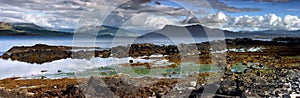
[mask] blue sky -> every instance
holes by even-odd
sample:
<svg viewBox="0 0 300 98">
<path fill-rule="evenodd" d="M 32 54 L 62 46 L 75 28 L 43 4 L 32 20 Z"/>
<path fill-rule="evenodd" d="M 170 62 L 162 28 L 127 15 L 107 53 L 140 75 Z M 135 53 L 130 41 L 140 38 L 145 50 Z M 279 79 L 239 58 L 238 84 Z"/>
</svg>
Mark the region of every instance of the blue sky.
<svg viewBox="0 0 300 98">
<path fill-rule="evenodd" d="M 227 1 L 222 1 L 229 6 L 233 6 L 239 8 L 243 8 L 247 7 L 252 8 L 260 8 L 261 10 L 262 11 L 254 12 L 250 12 L 234 13 L 230 13 L 224 12 L 227 14 L 233 16 L 249 15 L 250 16 L 258 16 L 266 14 L 273 13 L 281 17 L 283 17 L 287 15 L 293 15 L 300 16 L 300 3 L 299 1 L 281 2 L 266 2 L 248 1 L 239 1 L 237 0 L 233 1 L 225 0 Z"/>
<path fill-rule="evenodd" d="M 287 2 L 262 2 L 250 0 L 251 1 L 237 0 L 219 0 L 219 2 L 222 2 L 226 4 L 227 6 L 239 8 L 258 8 L 262 10 L 258 11 L 254 11 L 233 13 L 231 12 L 223 11 L 226 15 L 227 14 L 231 16 L 242 16 L 246 15 L 251 16 L 259 16 L 267 14 L 273 13 L 281 17 L 285 17 L 287 15 L 293 15 L 300 16 L 300 1 L 294 1 L 294 0 Z M 177 7 L 181 7 L 180 4 L 170 1 L 161 1 L 159 2 L 163 5 L 167 5 Z M 149 4 L 153 6 L 156 5 L 155 1 L 153 1 Z M 215 9 L 214 12 L 222 11 L 222 10 Z"/>
</svg>

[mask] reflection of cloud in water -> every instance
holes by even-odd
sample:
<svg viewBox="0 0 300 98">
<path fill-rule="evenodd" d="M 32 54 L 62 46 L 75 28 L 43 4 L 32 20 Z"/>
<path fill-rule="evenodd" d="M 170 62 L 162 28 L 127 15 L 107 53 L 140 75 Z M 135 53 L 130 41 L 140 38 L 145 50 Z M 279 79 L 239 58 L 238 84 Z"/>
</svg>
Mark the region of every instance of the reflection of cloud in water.
<svg viewBox="0 0 300 98">
<path fill-rule="evenodd" d="M 148 62 L 152 62 L 152 60 L 139 59 L 135 59 L 130 57 L 128 58 L 120 58 L 122 59 L 114 58 L 94 58 L 90 60 L 80 59 L 66 59 L 54 61 L 49 63 L 39 64 L 32 64 L 16 61 L 8 60 L 4 60 L 0 59 L 0 79 L 12 77 L 27 76 L 45 74 L 53 74 L 57 73 L 58 70 L 62 70 L 64 72 L 85 71 L 83 70 L 94 68 L 105 66 L 115 65 L 119 64 L 128 63 L 128 61 L 132 59 L 135 62 L 142 62 L 140 63 Z M 47 70 L 47 72 L 43 73 L 42 74 L 41 70 Z"/>
</svg>

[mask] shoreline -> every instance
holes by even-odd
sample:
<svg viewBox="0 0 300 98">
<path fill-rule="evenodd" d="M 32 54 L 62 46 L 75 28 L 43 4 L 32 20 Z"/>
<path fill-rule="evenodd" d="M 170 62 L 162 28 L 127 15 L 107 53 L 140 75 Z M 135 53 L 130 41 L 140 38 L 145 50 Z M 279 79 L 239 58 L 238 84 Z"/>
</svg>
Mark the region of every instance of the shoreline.
<svg viewBox="0 0 300 98">
<path fill-rule="evenodd" d="M 0 57 L 2 59 L 10 59 L 29 63 L 33 63 L 42 64 L 47 62 L 51 62 L 56 60 L 69 58 L 86 59 L 97 57 L 103 58 L 114 57 L 120 58 L 125 57 L 132 57 L 149 56 L 154 54 L 171 55 L 175 54 L 179 54 L 179 52 L 199 54 L 199 53 L 210 54 L 214 52 L 223 51 L 224 53 L 229 52 L 230 49 L 241 49 L 248 50 L 252 48 L 258 48 L 256 47 L 264 48 L 263 51 L 268 52 L 277 52 L 270 49 L 273 48 L 285 48 L 281 46 L 289 46 L 296 45 L 300 43 L 300 38 L 294 37 L 277 37 L 270 41 L 260 40 L 254 40 L 250 38 L 240 38 L 220 40 L 209 41 L 198 43 L 183 44 L 173 45 L 157 45 L 149 43 L 135 44 L 128 45 L 124 46 L 118 46 L 110 48 L 101 49 L 100 47 L 83 47 L 61 46 L 52 46 L 44 44 L 37 44 L 33 46 L 15 46 L 3 53 Z M 46 58 L 43 60 L 39 59 L 33 57 L 41 57 Z M 222 45 L 222 47 L 215 47 L 218 45 Z M 298 47 L 294 46 L 295 49 L 298 49 Z M 247 52 L 251 52 L 251 51 L 244 51 Z M 259 51 L 252 51 L 255 52 Z M 37 55 L 42 54 L 44 55 Z"/>
</svg>

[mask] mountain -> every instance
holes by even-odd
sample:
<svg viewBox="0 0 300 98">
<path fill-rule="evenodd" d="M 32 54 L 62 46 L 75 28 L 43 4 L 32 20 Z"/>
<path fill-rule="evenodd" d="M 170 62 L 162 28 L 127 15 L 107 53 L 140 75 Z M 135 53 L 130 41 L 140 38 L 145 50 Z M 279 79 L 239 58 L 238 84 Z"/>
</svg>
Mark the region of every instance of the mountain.
<svg viewBox="0 0 300 98">
<path fill-rule="evenodd" d="M 107 37 L 111 36 L 109 37 L 135 37 L 140 36 L 140 34 L 133 32 L 120 28 L 109 26 L 104 25 L 100 26 L 86 26 L 79 28 L 77 32 L 75 33 L 81 33 L 86 34 L 86 32 L 98 32 L 97 35 L 98 36 Z"/>
<path fill-rule="evenodd" d="M 294 31 L 276 30 L 261 31 L 249 32 L 235 32 L 226 30 L 216 29 L 209 28 L 201 25 L 196 25 L 182 26 L 166 25 L 164 28 L 153 32 L 147 33 L 139 37 L 143 38 L 160 37 L 165 37 L 165 35 L 168 35 L 174 37 L 184 37 L 188 36 L 185 34 L 189 34 L 193 37 L 203 37 L 207 38 L 208 35 L 212 37 L 221 37 L 225 36 L 227 38 L 245 37 L 252 38 L 272 38 L 280 36 L 300 36 L 300 31 Z"/>
<path fill-rule="evenodd" d="M 200 25 L 196 25 L 182 26 L 166 25 L 164 28 L 153 32 L 148 33 L 140 37 L 163 37 L 167 36 L 171 37 L 186 37 L 190 35 L 190 36 L 195 37 L 203 37 L 207 38 L 208 34 L 207 36 L 208 32 L 210 36 L 222 36 L 223 32 L 228 36 L 239 36 L 240 33 L 233 32 L 229 31 L 225 31 L 218 29 L 213 29 Z"/>
<path fill-rule="evenodd" d="M 75 30 L 73 29 L 59 29 L 57 30 L 50 28 L 41 27 L 35 24 L 31 23 L 8 23 L 0 22 L 0 36 L 73 36 Z M 134 37 L 139 36 L 139 34 L 134 32 L 129 31 L 124 29 L 119 28 L 110 26 L 86 26 L 78 29 L 79 30 L 75 33 L 84 33 L 84 35 L 89 34 L 86 32 L 90 32 L 92 31 L 88 31 L 92 29 L 95 30 L 97 30 L 98 33 L 94 36 L 103 37 L 112 37 L 116 36 L 125 37 Z M 97 29 L 93 29 L 94 28 L 95 28 Z"/>
<path fill-rule="evenodd" d="M 57 31 L 54 30 L 49 28 L 44 28 L 34 24 L 30 23 L 8 23 L 0 22 L 0 36 L 63 36 L 72 35 L 72 33 Z"/>
</svg>

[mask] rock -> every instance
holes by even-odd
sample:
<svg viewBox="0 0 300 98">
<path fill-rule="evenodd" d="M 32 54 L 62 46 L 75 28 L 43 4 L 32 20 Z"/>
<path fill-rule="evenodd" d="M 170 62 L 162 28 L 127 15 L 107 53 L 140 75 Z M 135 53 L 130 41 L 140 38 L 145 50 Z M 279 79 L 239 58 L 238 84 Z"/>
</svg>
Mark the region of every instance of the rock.
<svg viewBox="0 0 300 98">
<path fill-rule="evenodd" d="M 3 22 L 0 22 L 0 30 L 9 30 L 13 28 L 13 26 L 11 24 Z"/>
<path fill-rule="evenodd" d="M 41 70 L 41 73 L 44 73 L 48 71 L 49 70 Z"/>
<path fill-rule="evenodd" d="M 80 86 L 74 85 L 67 85 L 66 89 L 67 90 L 63 91 L 63 95 L 69 97 L 79 97 L 84 96 L 82 92 L 83 92 L 81 88 L 78 87 Z"/>
<path fill-rule="evenodd" d="M 129 60 L 129 63 L 133 63 L 133 60 Z"/>
<path fill-rule="evenodd" d="M 109 86 L 106 86 L 106 84 L 101 78 L 97 77 L 91 77 L 88 82 L 88 87 L 86 92 L 85 92 L 86 94 L 91 96 L 93 97 L 97 96 L 100 97 L 104 97 L 108 98 L 109 97 L 113 97 L 114 95 L 112 91 L 110 91 L 112 90 L 107 87 Z M 117 82 L 119 81 L 114 81 Z"/>
<path fill-rule="evenodd" d="M 300 97 L 300 94 L 290 94 L 290 98 L 296 98 Z"/>
<path fill-rule="evenodd" d="M 82 51 L 85 50 L 93 49 L 96 47 L 78 47 L 58 46 L 51 46 L 43 44 L 37 44 L 33 46 L 15 46 L 13 47 L 2 55 L 2 58 L 5 59 L 10 59 L 24 62 L 42 64 L 47 62 L 51 62 L 57 60 L 69 58 L 74 58 L 89 59 L 97 56 L 102 55 L 102 57 L 108 57 L 107 55 L 111 54 L 109 53 L 111 52 L 107 50 L 99 51 Z M 77 49 L 81 51 L 79 51 L 75 50 Z M 73 48 L 74 50 L 74 51 L 72 50 Z"/>
<path fill-rule="evenodd" d="M 37 44 L 37 45 L 30 47 L 23 47 L 25 46 L 19 47 L 15 46 L 11 48 L 11 49 L 4 53 L 5 57 L 7 58 L 8 55 L 12 60 L 16 60 L 31 63 L 36 63 L 40 64 L 46 62 L 50 62 L 54 60 L 62 59 L 67 57 L 67 54 L 64 52 L 71 49 L 71 47 L 57 46 L 50 46 L 41 44 Z"/>
<path fill-rule="evenodd" d="M 288 95 L 290 94 L 284 94 L 283 93 L 282 98 L 292 98 Z"/>
<path fill-rule="evenodd" d="M 194 87 L 197 85 L 197 82 L 195 81 L 191 81 L 190 84 L 193 88 Z"/>
<path fill-rule="evenodd" d="M 35 93 L 29 92 L 25 94 L 28 96 L 34 96 Z"/>
<path fill-rule="evenodd" d="M 48 77 L 44 76 L 41 76 L 41 79 L 46 79 Z"/>
</svg>

